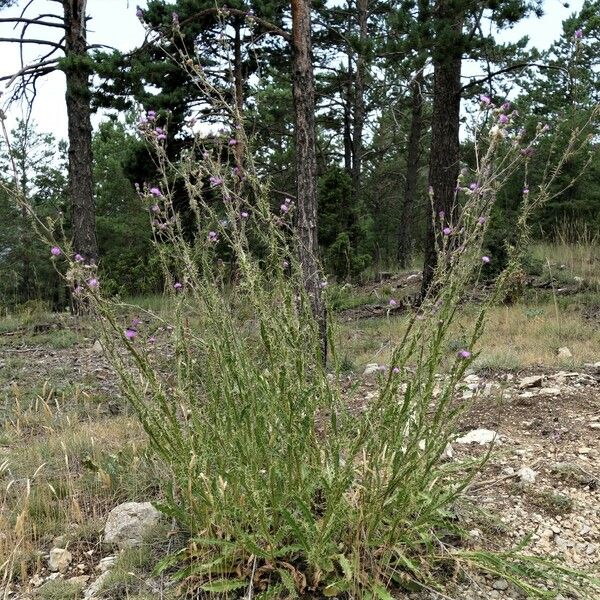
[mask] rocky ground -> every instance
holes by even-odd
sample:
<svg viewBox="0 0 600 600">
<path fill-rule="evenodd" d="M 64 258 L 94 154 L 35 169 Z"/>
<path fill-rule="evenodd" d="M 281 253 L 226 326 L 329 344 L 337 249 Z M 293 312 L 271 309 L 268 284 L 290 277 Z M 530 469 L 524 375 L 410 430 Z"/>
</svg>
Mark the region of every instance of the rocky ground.
<svg viewBox="0 0 600 600">
<path fill-rule="evenodd" d="M 600 574 L 600 362 L 570 371 L 546 371 L 542 369 L 519 373 L 468 374 L 460 394 L 473 400 L 473 409 L 465 416 L 460 437 L 452 445 L 451 453 L 454 458 L 485 453 L 493 440 L 496 449 L 484 470 L 468 489 L 468 497 L 483 510 L 481 519 L 467 523 L 474 546 L 482 540 L 492 540 L 496 549 L 511 547 L 528 534 L 532 534 L 529 549 L 534 555 L 558 557 L 568 567 Z M 116 537 L 110 550 L 101 543 L 79 548 L 76 552 L 61 546 L 59 537 L 41 556 L 39 573 L 32 579 L 29 593 L 5 589 L 3 597 L 17 599 L 48 597 L 39 594 L 50 581 L 66 581 L 77 585 L 86 599 L 99 597 L 100 583 L 108 577 L 120 551 L 130 545 Z M 112 378 L 101 357 L 101 347 L 89 346 L 49 351 L 43 348 L 7 348 L 2 360 L 17 356 L 28 365 L 28 377 L 41 380 L 52 370 L 69 365 L 71 379 L 86 379 L 89 386 L 99 389 L 108 400 L 100 407 L 105 414 L 112 412 L 109 398 L 114 397 Z M 520 592 L 502 578 L 471 577 L 468 581 L 452 584 L 444 594 L 426 593 L 408 595 L 412 599 L 450 598 L 460 600 L 521 598 Z M 151 522 L 155 516 L 148 507 L 134 506 L 126 516 L 123 535 L 133 538 L 147 516 Z M 377 386 L 368 369 L 362 378 L 358 396 L 367 403 Z M 109 518 L 103 540 L 113 535 Z M 8 379 L 3 383 L 5 391 L 12 384 Z M 157 583 L 148 581 L 148 590 Z"/>
</svg>

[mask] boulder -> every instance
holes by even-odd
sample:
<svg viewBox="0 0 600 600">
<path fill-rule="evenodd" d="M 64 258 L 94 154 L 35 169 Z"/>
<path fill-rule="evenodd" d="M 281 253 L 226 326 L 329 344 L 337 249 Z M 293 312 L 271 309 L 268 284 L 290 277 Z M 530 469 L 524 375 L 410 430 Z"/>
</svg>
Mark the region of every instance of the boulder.
<svg viewBox="0 0 600 600">
<path fill-rule="evenodd" d="M 140 503 L 134 502 L 127 502 L 116 507 L 110 512 L 104 530 L 104 541 L 108 543 L 115 544 L 122 548 L 129 548 L 139 546 L 143 541 L 145 536 L 159 521 L 161 517 L 161 513 L 149 502 Z"/>
</svg>

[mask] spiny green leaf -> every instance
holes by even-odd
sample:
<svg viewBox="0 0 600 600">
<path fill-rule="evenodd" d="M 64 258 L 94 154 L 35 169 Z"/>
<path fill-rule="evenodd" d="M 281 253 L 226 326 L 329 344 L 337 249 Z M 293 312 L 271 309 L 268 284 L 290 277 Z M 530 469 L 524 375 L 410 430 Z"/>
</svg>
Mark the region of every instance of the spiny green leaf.
<svg viewBox="0 0 600 600">
<path fill-rule="evenodd" d="M 203 585 L 201 586 L 203 590 L 208 592 L 219 593 L 236 590 L 246 586 L 248 584 L 247 580 L 243 579 L 219 579 Z"/>
</svg>

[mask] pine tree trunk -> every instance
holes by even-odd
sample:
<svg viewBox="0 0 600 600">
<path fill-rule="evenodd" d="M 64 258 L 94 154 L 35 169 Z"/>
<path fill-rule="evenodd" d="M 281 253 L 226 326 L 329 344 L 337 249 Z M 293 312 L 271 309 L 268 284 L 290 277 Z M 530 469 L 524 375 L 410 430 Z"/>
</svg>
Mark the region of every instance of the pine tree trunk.
<svg viewBox="0 0 600 600">
<path fill-rule="evenodd" d="M 427 59 L 427 53 L 420 47 L 415 64 L 416 70 L 415 75 L 410 84 L 411 96 L 411 121 L 407 145 L 406 174 L 403 202 L 401 213 L 398 243 L 398 258 L 401 268 L 407 268 L 412 252 L 414 224 L 414 215 L 417 198 L 419 170 L 422 153 L 421 140 L 424 128 L 424 108 L 425 104 L 424 89 L 425 78 L 424 71 Z M 419 41 L 424 34 L 422 30 L 429 17 L 429 0 L 418 0 L 418 10 L 417 25 L 419 29 Z"/>
<path fill-rule="evenodd" d="M 423 110 L 424 101 L 423 90 L 424 81 L 423 70 L 424 65 L 418 65 L 418 70 L 410 85 L 411 91 L 411 122 L 407 146 L 405 189 L 401 213 L 398 244 L 398 259 L 401 267 L 406 268 L 412 253 L 412 247 L 414 223 L 414 211 L 417 197 L 418 179 L 421 156 L 421 139 L 424 127 Z"/>
<path fill-rule="evenodd" d="M 352 175 L 352 157 L 353 153 L 352 138 L 352 89 L 353 75 L 352 58 L 349 50 L 347 58 L 348 60 L 348 67 L 347 80 L 344 86 L 343 111 L 344 119 L 343 133 L 344 149 L 344 167 L 346 172 L 351 179 Z"/>
<path fill-rule="evenodd" d="M 441 24 L 445 35 L 438 35 L 439 39 L 433 53 L 434 78 L 429 183 L 433 190 L 433 214 L 428 210 L 428 224 L 425 251 L 423 277 L 421 296 L 424 297 L 431 285 L 437 261 L 436 239 L 440 239 L 442 227 L 452 222 L 455 209 L 455 190 L 459 173 L 459 134 L 461 91 L 461 68 L 462 64 L 461 35 L 464 17 L 463 13 L 453 14 L 452 2 L 448 0 L 438 0 L 435 17 Z M 439 217 L 440 213 L 444 214 L 443 225 Z M 438 47 L 443 42 L 444 48 Z"/>
<path fill-rule="evenodd" d="M 66 77 L 66 101 L 68 121 L 69 154 L 68 183 L 69 197 L 72 207 L 73 250 L 89 261 L 96 261 L 98 257 L 95 222 L 95 202 L 93 190 L 92 165 L 92 135 L 90 97 L 90 79 L 91 70 L 88 63 L 85 14 L 87 0 L 63 0 L 66 56 L 64 70 Z"/>
<path fill-rule="evenodd" d="M 363 133 L 365 117 L 365 80 L 366 70 L 365 45 L 368 40 L 368 0 L 357 0 L 358 21 L 360 46 L 357 56 L 355 80 L 355 90 L 353 124 L 353 153 L 352 174 L 353 186 L 355 198 L 358 198 L 360 191 L 362 168 L 363 142 Z"/>
<path fill-rule="evenodd" d="M 321 275 L 318 260 L 317 223 L 317 171 L 316 152 L 314 79 L 312 61 L 310 0 L 292 0 L 292 68 L 296 150 L 296 160 L 299 258 L 303 271 L 304 285 L 311 302 L 313 314 L 319 326 L 321 338 L 321 362 L 326 363 L 327 353 L 326 316 L 321 293 Z"/>
<path fill-rule="evenodd" d="M 243 119 L 244 109 L 244 96 L 242 58 L 242 53 L 241 30 L 243 22 L 241 18 L 234 19 L 234 28 L 235 32 L 234 39 L 234 60 L 233 69 L 235 93 L 235 103 L 237 114 L 235 118 L 241 122 L 235 125 L 241 124 Z M 237 143 L 234 149 L 236 163 L 239 168 L 243 168 L 243 159 L 245 151 L 243 140 L 237 139 Z"/>
</svg>

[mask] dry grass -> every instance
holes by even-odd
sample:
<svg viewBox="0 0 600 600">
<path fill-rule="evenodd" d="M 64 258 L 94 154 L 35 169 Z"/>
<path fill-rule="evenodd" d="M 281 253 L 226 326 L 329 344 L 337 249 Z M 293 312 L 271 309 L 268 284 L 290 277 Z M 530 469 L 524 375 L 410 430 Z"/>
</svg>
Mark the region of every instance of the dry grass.
<svg viewBox="0 0 600 600">
<path fill-rule="evenodd" d="M 581 225 L 564 223 L 556 227 L 550 236 L 555 241 L 551 243 L 538 243 L 532 247 L 531 256 L 542 262 L 545 268 L 554 267 L 554 275 L 564 271 L 572 277 L 581 278 L 589 288 L 600 289 L 600 236 L 589 229 L 585 224 Z"/>
<path fill-rule="evenodd" d="M 495 307 L 489 313 L 488 326 L 479 346 L 480 354 L 474 366 L 481 368 L 505 369 L 514 370 L 539 365 L 554 368 L 572 367 L 600 360 L 600 328 L 597 323 L 584 318 L 580 312 L 567 312 L 559 308 L 557 313 L 554 303 L 538 305 L 519 304 Z M 395 317 L 383 319 L 374 319 L 342 324 L 338 337 L 340 350 L 349 362 L 360 368 L 369 363 L 385 364 L 389 361 L 392 349 L 400 340 L 407 322 L 407 317 Z M 463 333 L 476 314 L 474 310 L 466 309 L 455 324 L 453 340 L 447 349 L 450 355 L 466 345 Z M 566 362 L 558 357 L 557 350 L 563 346 L 568 347 L 574 356 Z"/>
<path fill-rule="evenodd" d="M 90 411 L 91 417 L 82 418 L 83 411 L 68 399 L 48 401 L 50 394 L 46 398 L 40 397 L 26 409 L 21 408 L 18 398 L 7 399 L 9 416 L 2 427 L 3 444 L 0 453 L 0 578 L 26 583 L 45 565 L 40 553 L 49 551 L 59 535 L 61 544 L 76 548 L 92 547 L 98 540 L 107 512 L 118 503 L 126 500 L 147 499 L 153 497 L 156 472 L 152 462 L 146 455 L 145 438 L 137 421 L 128 416 L 102 417 Z"/>
</svg>

